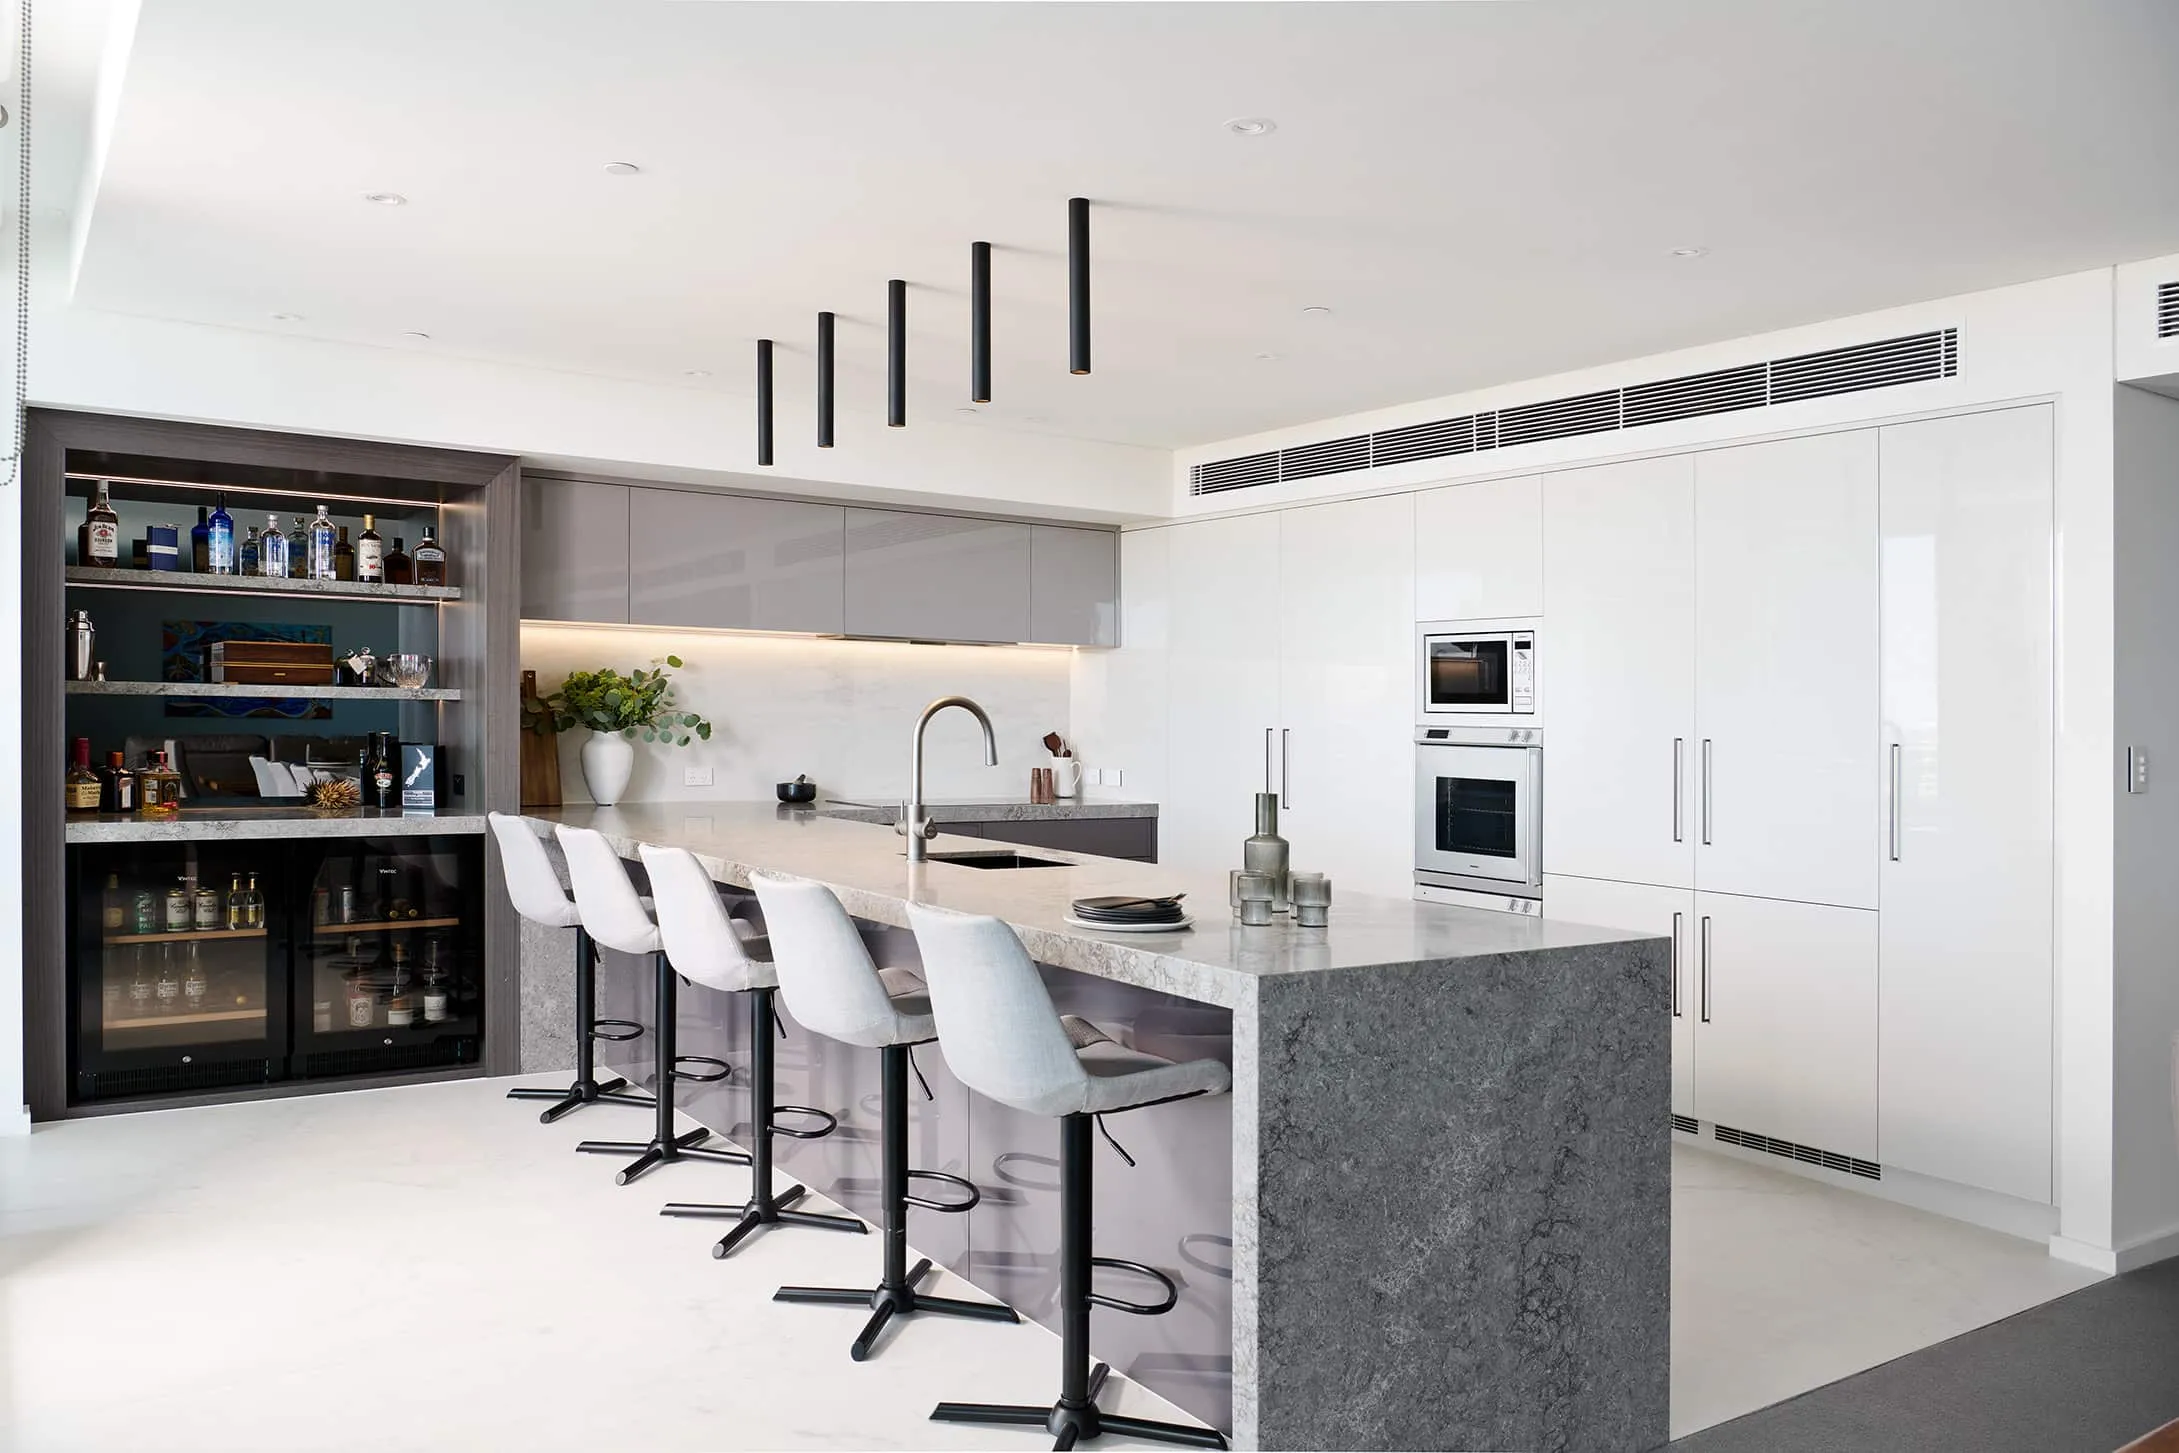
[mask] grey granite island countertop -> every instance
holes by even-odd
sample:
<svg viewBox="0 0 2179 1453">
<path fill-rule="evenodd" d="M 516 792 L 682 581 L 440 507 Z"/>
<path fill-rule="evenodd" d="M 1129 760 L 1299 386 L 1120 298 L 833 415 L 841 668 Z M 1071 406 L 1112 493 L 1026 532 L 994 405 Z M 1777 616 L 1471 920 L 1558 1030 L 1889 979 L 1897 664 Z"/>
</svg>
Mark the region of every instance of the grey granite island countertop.
<svg viewBox="0 0 2179 1453">
<path fill-rule="evenodd" d="M 343 838 L 480 834 L 487 829 L 486 817 L 478 813 L 367 815 L 355 812 L 326 815 L 304 806 L 183 809 L 175 818 L 156 818 L 115 814 L 73 818 L 66 822 L 64 840 L 69 844 Z"/>
<path fill-rule="evenodd" d="M 1051 803 L 1034 803 L 1025 798 L 927 799 L 924 805 L 928 817 L 938 822 L 979 822 L 1061 821 L 1119 818 L 1156 818 L 1160 812 L 1156 803 L 1099 797 L 1057 800 Z M 822 799 L 813 805 L 816 815 L 844 820 L 890 825 L 900 820 L 906 799 L 892 800 L 873 795 L 858 799 Z"/>
<path fill-rule="evenodd" d="M 1060 861 L 1059 867 L 991 870 L 937 861 L 910 865 L 897 835 L 815 812 L 762 804 L 645 802 L 602 808 L 586 805 L 525 809 L 522 815 L 543 826 L 560 823 L 597 829 L 629 860 L 641 843 L 683 847 L 696 855 L 716 881 L 747 888 L 753 868 L 786 873 L 824 883 L 859 918 L 905 928 L 910 901 L 989 915 L 1009 923 L 1039 962 L 1229 1008 L 1243 1001 L 1265 977 L 1410 965 L 1445 965 L 1477 957 L 1637 941 L 1641 936 L 1557 920 L 1339 892 L 1336 882 L 1328 927 L 1304 930 L 1282 920 L 1266 927 L 1243 927 L 1229 911 L 1225 878 L 1039 847 L 1035 856 Z M 1094 895 L 1184 893 L 1193 928 L 1164 934 L 1114 934 L 1066 923 L 1072 900 Z M 989 841 L 942 835 L 932 841 L 933 853 L 989 851 Z"/>
</svg>

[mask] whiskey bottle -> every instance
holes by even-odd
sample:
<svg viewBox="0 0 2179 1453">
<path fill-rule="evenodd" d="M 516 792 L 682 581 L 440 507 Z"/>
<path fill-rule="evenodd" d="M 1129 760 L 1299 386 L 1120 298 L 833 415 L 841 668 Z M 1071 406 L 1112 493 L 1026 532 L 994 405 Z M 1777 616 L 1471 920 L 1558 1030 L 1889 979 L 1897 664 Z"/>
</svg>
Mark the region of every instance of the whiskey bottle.
<svg viewBox="0 0 2179 1453">
<path fill-rule="evenodd" d="M 65 802 L 67 811 L 96 813 L 100 806 L 102 783 L 90 765 L 90 744 L 88 738 L 78 737 L 72 741 L 72 763 L 65 775 Z"/>
<path fill-rule="evenodd" d="M 405 539 L 395 536 L 392 549 L 384 558 L 384 582 L 390 585 L 407 585 L 415 583 L 413 559 L 405 552 Z"/>
<path fill-rule="evenodd" d="M 198 943 L 192 941 L 186 945 L 186 958 L 182 982 L 182 1005 L 185 1011 L 193 1014 L 203 1012 L 207 1005 L 209 983 Z"/>
<path fill-rule="evenodd" d="M 221 926 L 221 896 L 218 891 L 207 884 L 200 884 L 192 892 L 192 926 L 195 931 L 217 931 Z"/>
<path fill-rule="evenodd" d="M 138 800 L 137 814 L 144 817 L 169 818 L 177 816 L 180 808 L 181 777 L 168 765 L 165 750 L 151 752 L 152 762 L 137 774 Z"/>
<path fill-rule="evenodd" d="M 357 538 L 354 549 L 354 579 L 360 583 L 385 583 L 383 540 L 375 527 L 375 516 L 367 512 L 363 517 L 363 530 Z"/>
<path fill-rule="evenodd" d="M 269 578 L 287 578 L 290 573 L 290 539 L 279 529 L 277 513 L 269 513 L 267 525 L 260 539 L 259 552 L 259 574 Z"/>
<path fill-rule="evenodd" d="M 350 540 L 347 525 L 338 526 L 334 551 L 335 579 L 353 582 L 356 578 L 356 561 L 354 547 Z"/>
<path fill-rule="evenodd" d="M 125 765 L 125 753 L 114 751 L 108 753 L 106 771 L 102 774 L 100 810 L 105 813 L 129 813 L 135 811 L 137 803 L 137 778 Z"/>
<path fill-rule="evenodd" d="M 210 538 L 209 509 L 199 505 L 197 522 L 190 532 L 191 552 L 191 569 L 198 573 L 208 573 L 210 568 Z"/>
<path fill-rule="evenodd" d="M 248 921 L 248 899 L 242 884 L 241 874 L 235 873 L 230 876 L 230 888 L 225 899 L 225 927 L 229 932 L 240 931 L 249 926 Z"/>
<path fill-rule="evenodd" d="M 214 574 L 229 575 L 236 573 L 236 545 L 233 519 L 225 507 L 223 494 L 216 494 L 214 508 L 206 523 L 206 565 L 201 567 Z"/>
<path fill-rule="evenodd" d="M 336 553 L 337 536 L 336 528 L 328 515 L 328 506 L 319 503 L 316 516 L 308 525 L 306 558 L 308 579 L 331 580 L 337 578 Z M 298 528 L 303 528 L 299 519 Z"/>
<path fill-rule="evenodd" d="M 257 527 L 251 526 L 238 548 L 238 573 L 247 576 L 260 575 L 261 544 L 260 533 Z"/>
<path fill-rule="evenodd" d="M 154 1013 L 170 1014 L 176 1011 L 182 1000 L 182 979 L 172 951 L 175 946 L 171 943 L 161 943 L 160 948 L 160 967 L 154 986 Z"/>
<path fill-rule="evenodd" d="M 79 528 L 78 547 L 78 564 L 111 568 L 119 566 L 119 519 L 110 502 L 107 483 L 101 481 L 95 499 L 89 504 L 85 521 Z"/>
<path fill-rule="evenodd" d="M 434 537 L 433 527 L 427 524 L 418 547 L 413 556 L 415 580 L 417 585 L 446 586 L 446 554 Z"/>
</svg>

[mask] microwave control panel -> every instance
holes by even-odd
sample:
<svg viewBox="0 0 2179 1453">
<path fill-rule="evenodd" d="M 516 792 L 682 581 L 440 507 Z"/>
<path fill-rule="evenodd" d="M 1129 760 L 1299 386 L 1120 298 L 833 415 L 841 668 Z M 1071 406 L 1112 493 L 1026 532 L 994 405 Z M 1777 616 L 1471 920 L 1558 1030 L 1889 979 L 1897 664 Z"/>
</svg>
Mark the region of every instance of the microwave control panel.
<svg viewBox="0 0 2179 1453">
<path fill-rule="evenodd" d="M 1512 634 L 1509 673 L 1509 711 L 1518 714 L 1533 714 L 1535 710 L 1535 639 L 1533 633 L 1523 632 Z"/>
</svg>

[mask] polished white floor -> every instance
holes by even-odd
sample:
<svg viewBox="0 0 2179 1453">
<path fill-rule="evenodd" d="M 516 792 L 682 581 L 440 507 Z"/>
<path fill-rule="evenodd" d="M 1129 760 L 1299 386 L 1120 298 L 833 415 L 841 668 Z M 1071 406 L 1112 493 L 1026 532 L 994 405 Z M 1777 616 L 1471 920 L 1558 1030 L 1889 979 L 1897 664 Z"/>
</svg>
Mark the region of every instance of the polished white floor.
<svg viewBox="0 0 2179 1453">
<path fill-rule="evenodd" d="M 548 1129 L 497 1080 L 68 1122 L 0 1143 L 0 1447 L 18 1453 L 289 1450 L 1039 1448 L 1036 1437 L 928 1423 L 936 1398 L 1040 1402 L 1053 1390 L 1057 1341 L 1038 1328 L 922 1320 L 860 1367 L 844 1356 L 861 1314 L 775 1305 L 768 1292 L 782 1282 L 858 1284 L 873 1275 L 874 1241 L 814 1233 L 764 1235 L 729 1263 L 704 1254 L 718 1227 L 653 1215 L 665 1198 L 739 1200 L 747 1172 L 721 1165 L 677 1165 L 629 1189 L 612 1185 L 609 1164 L 568 1152 L 602 1123 L 641 1135 L 641 1112 L 593 1109 Z M 1683 1146 L 1675 1157 L 1674 1432 L 1692 1431 L 2058 1295 L 2094 1279 L 2024 1243 Z M 1182 1416 L 1142 1388 L 1118 1383 L 1106 1405 L 1142 1416 Z"/>
</svg>

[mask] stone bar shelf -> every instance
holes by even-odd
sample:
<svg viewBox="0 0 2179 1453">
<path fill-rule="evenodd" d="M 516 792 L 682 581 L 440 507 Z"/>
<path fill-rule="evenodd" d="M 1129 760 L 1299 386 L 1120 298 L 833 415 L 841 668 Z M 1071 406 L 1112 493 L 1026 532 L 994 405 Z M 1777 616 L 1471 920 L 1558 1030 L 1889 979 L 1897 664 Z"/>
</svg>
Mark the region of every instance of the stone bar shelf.
<svg viewBox="0 0 2179 1453">
<path fill-rule="evenodd" d="M 118 681 L 65 681 L 64 688 L 68 695 L 215 697 L 368 701 L 458 701 L 463 698 L 460 689 L 444 688 L 354 687 L 335 685 Z"/>
<path fill-rule="evenodd" d="M 174 818 L 149 818 L 128 814 L 70 816 L 64 827 L 67 844 L 349 838 L 481 834 L 488 827 L 483 814 L 443 813 L 366 814 L 357 810 L 327 814 L 299 805 L 268 807 L 232 806 L 182 809 Z"/>
<path fill-rule="evenodd" d="M 1009 872 L 908 861 L 890 829 L 753 803 L 649 802 L 524 810 L 540 835 L 562 823 L 595 828 L 640 870 L 639 844 L 686 847 L 731 898 L 762 868 L 822 882 L 909 963 L 908 904 L 934 904 L 1009 923 L 1038 963 L 1053 1004 L 1148 1052 L 1226 1060 L 1233 1092 L 1112 1117 L 1136 1167 L 1100 1150 L 1096 1164 L 1098 1254 L 1155 1264 L 1182 1288 L 1169 1316 L 1094 1318 L 1093 1346 L 1116 1370 L 1229 1432 L 1238 1448 L 1647 1449 L 1667 1441 L 1670 1372 L 1670 942 L 1543 918 L 1339 892 L 1326 928 L 1242 927 L 1229 912 L 1225 864 L 1155 865 L 1038 849 L 1061 866 Z M 1034 1319 L 1052 1318 L 1058 1125 L 975 1096 L 946 1069 L 944 1040 L 919 1061 L 935 1097 L 916 1104 L 917 1165 L 965 1174 L 985 1195 L 973 1217 L 924 1217 L 910 1226 L 918 1249 Z M 865 1217 L 874 1215 L 877 1056 L 795 1029 L 778 1067 L 781 1098 L 837 1114 L 844 1134 L 781 1149 L 781 1171 Z M 542 1072 L 567 1065 L 573 933 L 522 927 L 523 1069 Z M 1111 935 L 1065 923 L 1075 897 L 1186 893 L 1193 931 Z M 745 1015 L 729 996 L 688 992 L 681 1001 L 682 1051 L 747 1063 Z M 646 1021 L 650 967 L 610 951 L 600 956 L 600 1014 Z M 745 1136 L 746 1088 L 687 1091 L 680 1106 L 721 1136 Z M 930 1389 L 938 1398 L 999 1392 L 972 1382 Z M 1012 1400 L 1038 1404 L 1057 1389 L 1031 1381 Z M 941 834 L 938 850 L 981 845 Z"/>
<path fill-rule="evenodd" d="M 235 575 L 215 575 L 190 571 L 158 571 L 108 567 L 68 566 L 63 573 L 66 585 L 108 589 L 156 590 L 174 592 L 284 596 L 388 601 L 415 605 L 462 599 L 460 587 L 401 585 Z"/>
</svg>

